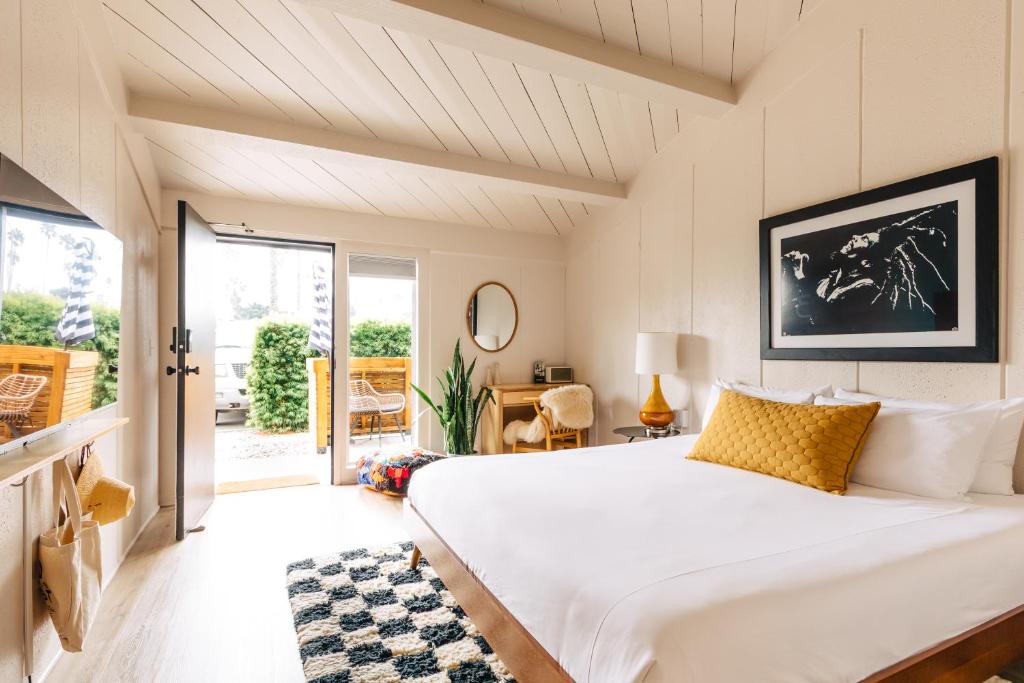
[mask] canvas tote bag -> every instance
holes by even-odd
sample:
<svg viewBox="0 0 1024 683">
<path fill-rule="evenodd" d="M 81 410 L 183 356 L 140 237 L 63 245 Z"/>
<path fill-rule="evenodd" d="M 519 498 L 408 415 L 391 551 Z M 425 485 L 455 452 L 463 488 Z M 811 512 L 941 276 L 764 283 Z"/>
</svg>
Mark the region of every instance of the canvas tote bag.
<svg viewBox="0 0 1024 683">
<path fill-rule="evenodd" d="M 102 585 L 99 523 L 83 520 L 80 501 L 70 469 L 63 458 L 53 464 L 53 506 L 54 528 L 44 532 L 39 541 L 39 558 L 42 570 L 42 587 L 50 616 L 64 650 L 71 652 L 80 652 L 89 628 L 98 610 Z M 66 520 L 60 525 L 61 507 L 66 505 Z"/>
</svg>

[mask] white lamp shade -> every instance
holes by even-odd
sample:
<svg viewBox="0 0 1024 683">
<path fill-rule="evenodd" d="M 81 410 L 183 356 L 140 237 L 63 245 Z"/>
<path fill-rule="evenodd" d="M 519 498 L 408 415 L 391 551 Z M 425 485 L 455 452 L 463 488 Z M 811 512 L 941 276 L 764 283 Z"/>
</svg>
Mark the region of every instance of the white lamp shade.
<svg viewBox="0 0 1024 683">
<path fill-rule="evenodd" d="M 636 374 L 668 374 L 676 372 L 678 368 L 676 351 L 678 334 L 674 333 L 648 333 L 642 332 L 637 334 L 636 351 Z"/>
</svg>

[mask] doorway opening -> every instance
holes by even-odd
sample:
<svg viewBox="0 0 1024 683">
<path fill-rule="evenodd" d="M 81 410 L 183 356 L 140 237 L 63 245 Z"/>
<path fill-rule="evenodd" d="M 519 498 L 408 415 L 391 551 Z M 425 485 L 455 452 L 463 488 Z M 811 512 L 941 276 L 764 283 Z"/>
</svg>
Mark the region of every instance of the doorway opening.
<svg viewBox="0 0 1024 683">
<path fill-rule="evenodd" d="M 350 254 L 348 262 L 349 328 L 349 438 L 348 461 L 353 466 L 364 456 L 411 446 L 416 439 L 413 409 L 412 385 L 416 365 L 417 283 L 417 259 L 367 254 Z"/>
<path fill-rule="evenodd" d="M 330 372 L 333 329 L 334 245 L 258 238 L 217 236 L 215 288 L 210 294 L 215 301 L 216 315 L 215 382 L 215 473 L 218 494 L 331 482 L 332 460 L 327 428 L 330 423 Z"/>
</svg>

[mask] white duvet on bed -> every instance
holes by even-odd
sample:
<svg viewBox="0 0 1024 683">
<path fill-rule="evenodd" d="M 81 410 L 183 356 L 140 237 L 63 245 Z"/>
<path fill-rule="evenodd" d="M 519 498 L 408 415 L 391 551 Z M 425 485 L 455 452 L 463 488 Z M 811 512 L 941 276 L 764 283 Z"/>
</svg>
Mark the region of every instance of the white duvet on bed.
<svg viewBox="0 0 1024 683">
<path fill-rule="evenodd" d="M 855 681 L 1024 603 L 1024 496 L 975 496 L 964 502 L 937 501 L 853 485 L 846 496 L 837 496 L 762 475 L 684 459 L 696 437 L 688 436 L 568 452 L 453 458 L 426 466 L 414 476 L 408 500 L 467 565 L 577 682 Z"/>
</svg>

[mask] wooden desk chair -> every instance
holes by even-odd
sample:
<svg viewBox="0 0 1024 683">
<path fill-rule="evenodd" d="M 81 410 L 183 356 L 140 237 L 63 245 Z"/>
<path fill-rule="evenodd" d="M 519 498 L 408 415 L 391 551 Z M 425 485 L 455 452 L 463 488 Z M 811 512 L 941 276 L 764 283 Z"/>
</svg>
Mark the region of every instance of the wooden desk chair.
<svg viewBox="0 0 1024 683">
<path fill-rule="evenodd" d="M 542 452 L 575 448 L 581 448 L 583 444 L 583 429 L 555 428 L 550 412 L 545 412 L 538 398 L 533 401 L 533 407 L 543 423 L 545 434 L 544 440 L 535 444 L 519 441 L 512 445 L 513 453 L 526 452 Z"/>
</svg>

